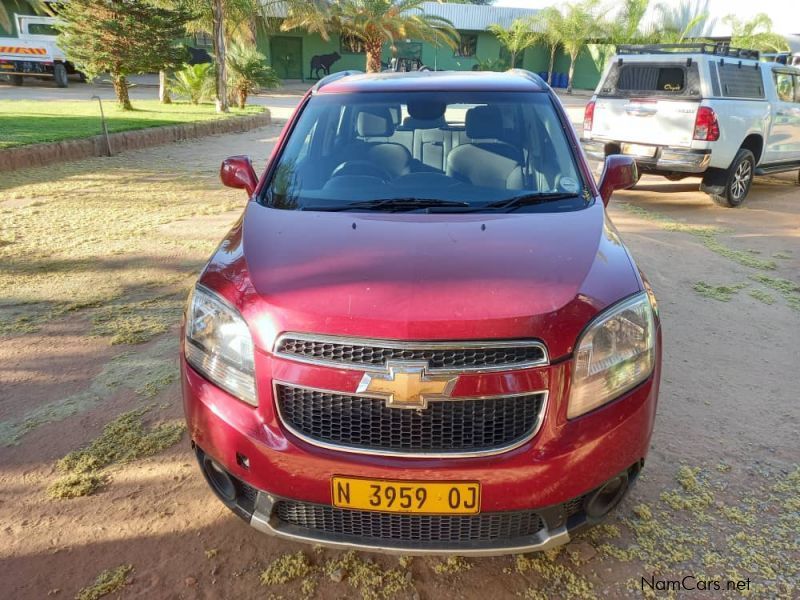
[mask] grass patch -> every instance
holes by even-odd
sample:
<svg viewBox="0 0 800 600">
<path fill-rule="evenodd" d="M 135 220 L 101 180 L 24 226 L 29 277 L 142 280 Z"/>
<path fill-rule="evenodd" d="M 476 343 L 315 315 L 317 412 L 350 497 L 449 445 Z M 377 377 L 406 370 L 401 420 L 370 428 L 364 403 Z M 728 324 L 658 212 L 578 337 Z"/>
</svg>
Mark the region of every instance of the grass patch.
<svg viewBox="0 0 800 600">
<path fill-rule="evenodd" d="M 752 275 L 751 278 L 776 291 L 784 298 L 790 307 L 795 310 L 800 311 L 800 285 L 790 280 L 770 276 L 763 274 Z"/>
<path fill-rule="evenodd" d="M 327 561 L 323 568 L 324 572 L 329 576 L 336 571 L 344 572 L 346 582 L 355 589 L 359 591 L 363 600 L 387 600 L 396 596 L 409 588 L 411 584 L 404 571 L 400 569 L 385 570 L 378 564 L 370 560 L 362 559 L 352 550 L 336 558 Z"/>
<path fill-rule="evenodd" d="M 755 299 L 765 304 L 770 305 L 775 304 L 775 298 L 770 294 L 761 290 L 755 289 L 749 290 L 749 295 Z"/>
<path fill-rule="evenodd" d="M 109 336 L 112 345 L 121 344 L 138 344 L 146 342 L 166 331 L 179 321 L 184 302 L 183 295 L 173 296 L 157 297 L 137 302 L 126 302 L 114 303 L 103 307 L 96 311 L 92 319 L 93 323 L 92 331 L 93 335 Z"/>
<path fill-rule="evenodd" d="M 129 462 L 136 459 L 154 455 L 178 442 L 182 436 L 186 426 L 182 423 L 163 423 L 146 430 L 141 418 L 148 409 L 140 409 L 125 413 L 106 425 L 101 435 L 86 448 L 70 453 L 58 461 L 56 467 L 63 475 L 48 488 L 48 495 L 52 498 L 72 498 L 90 494 L 103 485 L 106 479 L 100 470 L 112 464 Z"/>
<path fill-rule="evenodd" d="M 729 231 L 715 226 L 706 226 L 687 224 L 672 219 L 666 216 L 639 206 L 620 202 L 619 206 L 628 212 L 642 218 L 658 223 L 664 230 L 690 234 L 700 239 L 703 245 L 712 252 L 745 266 L 765 270 L 773 270 L 778 267 L 774 260 L 762 259 L 756 256 L 757 252 L 747 250 L 743 251 L 731 248 L 722 243 L 717 237 L 721 234 Z"/>
<path fill-rule="evenodd" d="M 435 573 L 440 575 L 447 574 L 454 574 L 469 571 L 473 565 L 462 557 L 456 556 L 449 556 L 444 560 L 435 565 L 434 568 Z"/>
<path fill-rule="evenodd" d="M 133 571 L 132 565 L 122 565 L 113 569 L 109 569 L 102 571 L 91 585 L 81 589 L 75 597 L 75 600 L 96 600 L 121 589 L 127 584 L 128 577 Z"/>
<path fill-rule="evenodd" d="M 48 101 L 24 100 L 0 100 L 0 149 L 38 143 L 88 137 L 101 134 L 102 130 L 99 105 L 95 100 Z M 228 115 L 216 113 L 214 104 L 195 105 L 177 102 L 167 105 L 162 104 L 155 100 L 135 100 L 133 111 L 123 111 L 112 101 L 105 100 L 103 104 L 109 133 L 124 131 L 257 114 L 264 111 L 263 107 L 251 106 L 241 109 L 233 107 Z"/>
<path fill-rule="evenodd" d="M 747 284 L 738 284 L 714 286 L 702 281 L 693 284 L 693 289 L 702 296 L 724 302 L 730 301 L 734 295 L 738 293 L 738 291 L 747 286 Z"/>
</svg>

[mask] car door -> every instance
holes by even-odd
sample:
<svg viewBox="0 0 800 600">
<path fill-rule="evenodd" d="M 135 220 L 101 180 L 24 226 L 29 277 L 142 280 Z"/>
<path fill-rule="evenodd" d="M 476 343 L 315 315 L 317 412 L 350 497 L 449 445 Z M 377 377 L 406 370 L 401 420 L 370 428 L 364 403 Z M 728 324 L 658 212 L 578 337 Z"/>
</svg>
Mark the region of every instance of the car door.
<svg viewBox="0 0 800 600">
<path fill-rule="evenodd" d="M 775 69 L 772 74 L 774 85 L 775 97 L 773 101 L 773 110 L 772 123 L 766 146 L 764 163 L 779 163 L 800 160 L 800 102 L 797 103 L 796 76 L 791 70 Z"/>
</svg>

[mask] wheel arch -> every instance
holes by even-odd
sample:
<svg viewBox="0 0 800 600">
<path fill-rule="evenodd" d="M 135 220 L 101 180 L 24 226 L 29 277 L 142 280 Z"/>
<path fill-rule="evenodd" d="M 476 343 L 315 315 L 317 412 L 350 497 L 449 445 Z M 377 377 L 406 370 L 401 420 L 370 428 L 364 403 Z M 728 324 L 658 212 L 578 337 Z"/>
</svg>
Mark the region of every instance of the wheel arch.
<svg viewBox="0 0 800 600">
<path fill-rule="evenodd" d="M 755 164 L 758 165 L 762 157 L 764 148 L 764 137 L 759 133 L 751 133 L 745 137 L 740 147 L 740 149 L 744 148 L 750 150 L 753 154 L 755 158 Z"/>
</svg>

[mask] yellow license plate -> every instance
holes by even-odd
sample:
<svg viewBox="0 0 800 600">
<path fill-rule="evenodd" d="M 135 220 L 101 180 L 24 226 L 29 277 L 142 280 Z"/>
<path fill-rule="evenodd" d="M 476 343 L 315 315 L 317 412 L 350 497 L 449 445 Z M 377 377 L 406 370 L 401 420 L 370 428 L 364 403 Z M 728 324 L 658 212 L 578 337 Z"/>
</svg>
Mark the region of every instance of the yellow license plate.
<svg viewBox="0 0 800 600">
<path fill-rule="evenodd" d="M 480 484 L 476 482 L 425 482 L 398 480 L 376 480 L 334 476 L 331 480 L 333 505 L 342 508 L 398 513 L 435 514 L 476 514 L 480 512 Z"/>
<path fill-rule="evenodd" d="M 636 144 L 630 144 L 622 143 L 621 148 L 623 154 L 641 157 L 654 157 L 656 152 L 656 147 Z"/>
<path fill-rule="evenodd" d="M 14 69 L 14 65 L 12 64 L 0 64 L 0 69 L 8 70 L 12 70 Z"/>
</svg>

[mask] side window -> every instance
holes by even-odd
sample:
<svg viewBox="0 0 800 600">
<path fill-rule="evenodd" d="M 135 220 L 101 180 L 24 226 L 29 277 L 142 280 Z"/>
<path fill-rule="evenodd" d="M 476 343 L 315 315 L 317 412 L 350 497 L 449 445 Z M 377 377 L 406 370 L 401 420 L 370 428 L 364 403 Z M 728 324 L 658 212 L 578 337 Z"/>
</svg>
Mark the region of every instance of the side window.
<svg viewBox="0 0 800 600">
<path fill-rule="evenodd" d="M 779 100 L 783 102 L 794 102 L 795 100 L 793 75 L 781 72 L 775 72 L 774 75 L 777 95 Z"/>
</svg>

